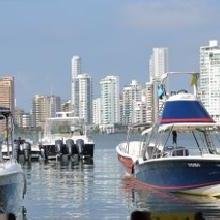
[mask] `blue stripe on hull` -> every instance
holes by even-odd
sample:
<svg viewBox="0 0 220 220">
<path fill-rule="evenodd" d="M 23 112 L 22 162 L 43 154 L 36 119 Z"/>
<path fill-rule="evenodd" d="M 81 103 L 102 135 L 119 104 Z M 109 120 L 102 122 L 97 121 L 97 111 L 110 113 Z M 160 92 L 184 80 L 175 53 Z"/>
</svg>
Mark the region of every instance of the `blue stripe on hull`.
<svg viewBox="0 0 220 220">
<path fill-rule="evenodd" d="M 214 161 L 210 161 L 192 160 L 194 161 L 186 160 L 166 160 L 162 161 L 151 161 L 141 164 L 135 166 L 135 174 L 137 179 L 142 182 L 151 186 L 158 188 L 170 190 L 190 189 L 202 186 L 210 185 L 220 183 L 220 162 Z"/>
</svg>

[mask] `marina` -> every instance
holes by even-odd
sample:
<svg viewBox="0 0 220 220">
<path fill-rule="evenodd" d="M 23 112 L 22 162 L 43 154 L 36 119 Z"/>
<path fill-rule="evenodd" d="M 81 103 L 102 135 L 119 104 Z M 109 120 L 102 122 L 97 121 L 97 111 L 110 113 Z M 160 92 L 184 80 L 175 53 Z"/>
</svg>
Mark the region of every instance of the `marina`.
<svg viewBox="0 0 220 220">
<path fill-rule="evenodd" d="M 92 164 L 86 164 L 81 162 L 77 164 L 67 163 L 62 163 L 54 161 L 49 161 L 49 163 L 27 163 L 23 165 L 23 169 L 27 177 L 27 193 L 24 199 L 24 209 L 26 210 L 24 219 L 63 219 L 67 220 L 74 219 L 86 220 L 97 219 L 109 219 L 127 220 L 133 210 L 147 210 L 156 215 L 161 212 L 165 217 L 169 214 L 182 216 L 183 215 L 191 216 L 195 213 L 200 211 L 206 219 L 220 219 L 220 198 L 184 195 L 167 193 L 141 186 L 134 179 L 129 177 L 124 174 L 124 170 L 120 167 L 116 157 L 112 157 L 115 153 L 115 146 L 126 138 L 126 134 L 112 134 L 110 135 L 93 135 L 92 138 L 96 144 L 96 148 L 94 154 L 94 159 Z"/>
<path fill-rule="evenodd" d="M 117 1 L 19 1 L 0 0 L 0 141 L 0 220 L 169 220 L 220 220 L 220 31 L 216 22 L 220 19 L 220 1 L 177 1 L 171 0 Z"/>
</svg>

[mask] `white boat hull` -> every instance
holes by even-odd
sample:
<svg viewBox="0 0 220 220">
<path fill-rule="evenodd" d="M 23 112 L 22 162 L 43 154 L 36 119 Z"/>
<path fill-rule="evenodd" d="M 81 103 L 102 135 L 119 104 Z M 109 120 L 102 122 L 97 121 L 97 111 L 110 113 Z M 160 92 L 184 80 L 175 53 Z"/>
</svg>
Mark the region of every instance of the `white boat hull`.
<svg viewBox="0 0 220 220">
<path fill-rule="evenodd" d="M 26 189 L 26 185 L 25 178 L 24 174 L 19 164 L 9 161 L 11 162 L 3 163 L 1 164 L 0 173 L 0 206 L 1 212 L 8 212 L 15 213 L 18 211 L 22 204 L 23 197 L 25 193 Z"/>
</svg>

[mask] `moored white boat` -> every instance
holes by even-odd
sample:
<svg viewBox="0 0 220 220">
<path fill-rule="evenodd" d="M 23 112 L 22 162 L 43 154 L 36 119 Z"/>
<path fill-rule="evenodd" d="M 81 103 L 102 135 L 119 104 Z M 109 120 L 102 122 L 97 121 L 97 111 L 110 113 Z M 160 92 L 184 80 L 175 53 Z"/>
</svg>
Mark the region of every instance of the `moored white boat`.
<svg viewBox="0 0 220 220">
<path fill-rule="evenodd" d="M 1 147 L 2 142 L 1 140 L 0 147 L 0 208 L 1 212 L 8 213 L 8 212 L 15 213 L 19 209 L 22 204 L 22 200 L 26 191 L 26 179 L 20 164 L 18 164 L 12 155 L 9 161 L 6 162 L 2 160 Z M 12 115 L 9 109 L 8 108 L 0 107 L 0 119 L 5 120 L 6 122 L 6 141 L 8 149 L 9 149 L 9 137 L 12 141 L 13 139 L 13 122 Z M 13 145 L 12 148 L 13 150 Z"/>
<path fill-rule="evenodd" d="M 186 93 L 182 93 L 171 97 L 166 102 L 161 117 L 153 127 L 143 132 L 143 139 L 139 143 L 133 142 L 121 144 L 116 147 L 116 151 L 118 155 L 119 160 L 134 177 L 143 184 L 160 190 L 164 190 L 172 192 L 180 192 L 199 195 L 220 196 L 220 155 L 218 151 L 220 146 L 219 125 L 214 122 L 202 105 L 193 95 Z"/>
<path fill-rule="evenodd" d="M 47 119 L 44 132 L 44 136 L 40 142 L 39 145 L 41 152 L 42 157 L 46 160 L 54 159 L 67 160 L 76 158 L 85 159 L 93 159 L 93 153 L 95 145 L 92 139 L 89 138 L 87 134 L 85 124 L 83 119 L 78 117 L 72 117 L 70 112 L 58 112 L 56 117 Z"/>
</svg>

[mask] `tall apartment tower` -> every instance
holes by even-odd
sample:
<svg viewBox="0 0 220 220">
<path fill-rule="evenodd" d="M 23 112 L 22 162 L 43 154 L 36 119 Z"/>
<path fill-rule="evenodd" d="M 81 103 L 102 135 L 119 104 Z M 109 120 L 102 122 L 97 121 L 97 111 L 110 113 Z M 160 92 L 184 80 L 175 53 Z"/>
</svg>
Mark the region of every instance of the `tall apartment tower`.
<svg viewBox="0 0 220 220">
<path fill-rule="evenodd" d="M 121 115 L 122 120 L 122 124 L 127 125 L 137 122 L 138 120 L 135 119 L 135 115 L 134 113 L 135 107 L 137 104 L 137 102 L 141 102 L 142 92 L 142 85 L 135 80 L 131 80 L 133 81 L 127 86 L 122 89 L 122 117 Z"/>
<path fill-rule="evenodd" d="M 114 124 L 119 122 L 120 121 L 119 108 L 119 77 L 117 76 L 109 75 L 100 81 L 101 91 L 101 124 L 102 128 L 101 129 L 105 130 L 105 129 L 113 127 L 114 129 Z"/>
<path fill-rule="evenodd" d="M 81 58 L 78 56 L 74 56 L 72 57 L 71 66 L 71 80 L 72 84 L 71 89 L 71 98 L 72 106 L 74 111 L 74 115 L 77 116 L 79 116 L 78 108 L 79 100 L 79 88 L 77 76 L 81 74 Z"/>
<path fill-rule="evenodd" d="M 38 95 L 34 96 L 32 104 L 32 111 L 33 115 L 34 127 L 39 127 L 44 128 L 44 125 L 47 118 L 51 117 L 55 117 L 55 113 L 60 111 L 61 107 L 60 97 L 54 96 L 41 96 Z"/>
<path fill-rule="evenodd" d="M 0 105 L 1 107 L 5 107 L 10 108 L 10 110 L 14 113 L 15 108 L 15 104 L 14 85 L 14 77 L 10 76 L 2 76 L 4 77 L 0 77 Z"/>
<path fill-rule="evenodd" d="M 78 109 L 77 108 L 78 115 L 80 118 L 84 118 L 85 122 L 85 123 L 90 124 L 92 121 L 92 82 L 91 77 L 87 74 L 81 74 L 77 76 L 78 90 L 79 88 L 78 93 L 79 97 L 78 98 L 79 101 L 77 105 Z"/>
<path fill-rule="evenodd" d="M 149 65 L 150 81 L 157 79 L 160 79 L 161 75 L 164 73 L 168 72 L 168 48 L 153 48 L 152 51 L 152 53 L 149 61 Z"/>
<path fill-rule="evenodd" d="M 93 117 L 92 116 L 93 120 L 92 119 L 93 124 L 100 125 L 101 123 L 101 99 L 99 98 L 95 99 L 94 98 L 92 106 L 93 110 L 92 109 Z"/>
<path fill-rule="evenodd" d="M 15 105 L 14 84 L 14 77 L 10 76 L 3 76 L 1 77 L 0 78 L 0 107 L 6 107 L 11 109 L 13 115 L 15 112 Z M 0 131 L 5 129 L 5 123 L 6 122 L 2 121 L 0 123 Z"/>
<path fill-rule="evenodd" d="M 150 83 L 152 83 L 153 89 L 153 95 L 152 93 L 153 99 L 153 110 L 154 108 L 153 117 L 152 115 L 153 122 L 157 121 L 160 111 L 160 109 L 161 103 L 159 103 L 158 92 L 158 86 L 160 83 L 162 74 L 167 73 L 168 71 L 168 48 L 153 48 L 149 63 Z"/>
<path fill-rule="evenodd" d="M 200 69 L 199 90 L 200 98 L 205 107 L 209 113 L 213 118 L 215 120 L 220 123 L 220 68 L 220 46 L 216 40 L 211 40 L 213 41 L 209 41 L 209 45 L 200 47 Z"/>
</svg>

